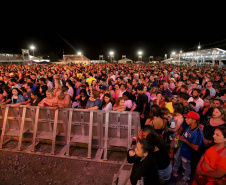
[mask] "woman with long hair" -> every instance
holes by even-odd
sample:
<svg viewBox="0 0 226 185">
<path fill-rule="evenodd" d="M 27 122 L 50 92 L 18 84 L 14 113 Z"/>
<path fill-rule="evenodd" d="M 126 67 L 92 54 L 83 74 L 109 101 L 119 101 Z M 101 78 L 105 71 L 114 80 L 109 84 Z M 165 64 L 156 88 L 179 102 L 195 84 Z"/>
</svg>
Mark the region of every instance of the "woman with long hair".
<svg viewBox="0 0 226 185">
<path fill-rule="evenodd" d="M 157 86 L 153 86 L 150 90 L 149 92 L 150 94 L 150 108 L 153 104 L 153 99 L 154 101 L 157 97 L 156 96 L 158 91 L 158 87 Z"/>
<path fill-rule="evenodd" d="M 173 121 L 174 123 L 174 125 L 172 125 L 172 122 L 169 128 L 169 131 L 171 131 L 175 133 L 176 135 L 177 133 L 177 132 L 180 127 L 184 121 L 183 112 L 183 107 L 181 103 L 174 103 L 173 106 L 174 112 L 172 114 L 172 118 L 171 122 Z"/>
<path fill-rule="evenodd" d="M 121 91 L 118 84 L 116 83 L 114 86 L 115 90 L 115 94 L 114 99 L 116 101 L 118 97 L 118 96 Z"/>
<path fill-rule="evenodd" d="M 20 90 L 18 88 L 14 88 L 13 87 L 12 92 L 11 104 L 13 104 L 13 106 L 19 106 L 21 102 L 25 102 L 25 101 L 22 95 L 21 94 Z"/>
<path fill-rule="evenodd" d="M 92 89 L 89 99 L 88 98 L 87 103 L 86 105 L 87 109 L 92 109 L 97 110 L 101 108 L 101 103 L 100 96 L 99 92 L 95 89 Z"/>
<path fill-rule="evenodd" d="M 202 88 L 201 90 L 200 97 L 203 101 L 204 100 L 207 98 L 210 98 L 210 90 L 206 88 Z"/>
<path fill-rule="evenodd" d="M 0 103 L 0 105 L 2 105 L 11 103 L 11 93 L 9 89 L 8 88 L 4 88 L 3 91 L 3 98 Z"/>
<path fill-rule="evenodd" d="M 81 89 L 80 92 L 80 96 L 78 100 L 79 106 L 79 108 L 86 109 L 86 105 L 89 98 L 89 97 L 86 90 L 85 89 Z"/>
<path fill-rule="evenodd" d="M 159 91 L 156 95 L 156 99 L 153 100 L 152 103 L 155 104 L 159 105 L 159 107 L 165 107 L 166 103 L 165 100 L 162 99 L 162 93 L 160 92 Z"/>
<path fill-rule="evenodd" d="M 125 103 L 125 101 L 123 97 L 118 97 L 120 98 L 117 98 L 115 103 L 113 107 L 113 110 L 116 111 L 125 111 L 126 109 L 126 107 L 124 103 Z"/>
<path fill-rule="evenodd" d="M 55 97 L 53 95 L 53 91 L 51 90 L 47 90 L 46 93 L 46 98 L 42 99 L 42 101 L 38 103 L 38 106 L 41 107 L 53 107 L 53 104 L 55 100 Z"/>
<path fill-rule="evenodd" d="M 205 151 L 204 155 L 201 157 L 196 169 L 196 173 L 194 175 L 194 180 L 192 185 L 209 184 L 207 185 L 216 184 L 225 184 L 226 180 L 226 131 L 226 127 L 225 123 L 214 130 L 213 140 L 215 144 L 211 147 Z"/>
<path fill-rule="evenodd" d="M 110 93 L 105 93 L 103 98 L 102 109 L 103 110 L 112 110 L 111 95 Z"/>
<path fill-rule="evenodd" d="M 203 122 L 202 121 L 203 129 L 203 133 L 204 139 L 203 137 L 203 142 L 207 147 L 211 145 L 213 142 L 213 137 L 215 129 L 216 129 L 221 125 L 225 124 L 226 120 L 226 112 L 224 108 L 222 107 L 215 107 L 213 110 L 212 117 Z"/>
<path fill-rule="evenodd" d="M 160 108 L 159 107 L 155 105 L 154 107 L 154 104 L 151 108 L 150 115 L 152 116 L 146 120 L 145 125 L 149 125 L 153 126 L 155 130 L 161 137 L 168 132 L 168 128 L 167 121 L 169 114 L 170 113 L 168 109 L 164 107 Z"/>
<path fill-rule="evenodd" d="M 65 84 L 68 88 L 67 94 L 69 94 L 72 100 L 74 96 L 74 88 L 73 87 L 74 85 L 72 81 L 68 79 L 68 81 L 67 79 Z"/>
<path fill-rule="evenodd" d="M 38 106 L 38 103 L 42 101 L 41 97 L 38 97 L 38 94 L 34 91 L 32 91 L 31 94 L 31 100 L 30 105 L 33 106 Z"/>
<path fill-rule="evenodd" d="M 62 89 L 62 83 L 60 79 L 56 79 L 54 80 L 55 84 L 54 82 L 55 85 L 53 89 L 53 96 L 56 96 L 57 91 L 63 90 Z"/>
</svg>

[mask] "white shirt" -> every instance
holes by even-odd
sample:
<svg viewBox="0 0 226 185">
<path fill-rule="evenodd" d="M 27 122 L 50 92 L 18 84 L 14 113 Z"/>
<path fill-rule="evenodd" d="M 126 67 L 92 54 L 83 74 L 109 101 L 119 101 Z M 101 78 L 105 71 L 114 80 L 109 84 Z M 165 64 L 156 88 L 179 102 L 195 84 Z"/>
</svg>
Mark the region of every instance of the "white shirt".
<svg viewBox="0 0 226 185">
<path fill-rule="evenodd" d="M 130 100 L 126 100 L 124 104 L 127 108 L 131 109 L 133 104 L 134 103 Z"/>
<path fill-rule="evenodd" d="M 203 108 L 204 102 L 201 98 L 200 98 L 194 103 L 196 103 L 195 110 L 197 113 L 202 106 Z M 193 102 L 193 100 L 194 102 L 193 97 L 190 97 L 188 100 L 188 102 Z"/>
<path fill-rule="evenodd" d="M 121 90 L 118 96 L 119 97 L 123 97 L 123 93 L 127 91 L 125 90 L 122 92 Z"/>
<path fill-rule="evenodd" d="M 103 107 L 102 110 L 112 110 L 112 103 L 110 102 L 105 106 L 107 107 Z"/>
<path fill-rule="evenodd" d="M 51 81 L 47 81 L 47 85 L 48 89 L 49 90 L 53 89 L 53 83 Z"/>
</svg>

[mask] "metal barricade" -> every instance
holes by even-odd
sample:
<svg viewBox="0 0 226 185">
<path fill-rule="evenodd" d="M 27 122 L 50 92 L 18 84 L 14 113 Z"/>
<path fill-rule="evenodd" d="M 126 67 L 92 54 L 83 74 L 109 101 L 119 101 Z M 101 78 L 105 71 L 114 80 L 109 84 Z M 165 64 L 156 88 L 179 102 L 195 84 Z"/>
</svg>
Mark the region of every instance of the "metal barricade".
<svg viewBox="0 0 226 185">
<path fill-rule="evenodd" d="M 112 111 L 108 111 L 106 114 L 104 128 L 105 126 L 104 145 L 104 156 L 103 160 L 107 160 L 107 151 L 109 146 L 123 147 L 127 149 L 129 149 L 131 145 L 131 137 L 133 137 L 137 136 L 138 132 L 140 129 L 140 120 L 139 118 L 140 116 L 138 112 L 128 112 L 126 111 L 122 112 Z"/>
<path fill-rule="evenodd" d="M 131 136 L 137 136 L 140 126 L 139 112 L 128 112 L 106 111 L 98 110 L 78 109 L 68 108 L 55 110 L 50 107 L 45 107 L 29 106 L 23 105 L 18 108 L 10 105 L 1 106 L 0 123 L 0 128 L 2 119 L 2 130 L 0 144 L 0 148 L 13 137 L 5 141 L 6 136 L 18 136 L 18 150 L 21 150 L 24 133 L 27 132 L 33 134 L 32 139 L 31 138 L 32 144 L 29 149 L 30 151 L 34 152 L 37 144 L 43 140 L 50 140 L 52 145 L 51 154 L 55 154 L 56 136 L 64 136 L 64 151 L 60 152 L 63 156 L 66 152 L 66 156 L 70 156 L 70 148 L 73 143 L 81 143 L 86 144 L 88 151 L 87 158 L 91 159 L 91 152 L 93 147 L 97 148 L 97 152 L 95 156 L 95 160 L 100 160 L 103 154 L 103 160 L 107 160 L 107 152 L 110 147 L 122 147 L 128 149 L 131 144 Z"/>
<path fill-rule="evenodd" d="M 88 145 L 88 153 L 87 158 L 91 158 L 91 151 L 92 147 L 93 139 L 96 139 L 99 145 L 100 144 L 101 146 L 100 138 L 101 140 L 100 135 L 104 135 L 100 133 L 102 129 L 100 128 L 101 124 L 98 124 L 98 116 L 99 118 L 100 114 L 98 114 L 98 111 L 82 109 L 67 109 L 69 112 L 68 132 L 67 135 L 67 148 L 66 155 L 69 156 L 70 154 L 70 149 L 71 143 L 83 143 Z"/>
<path fill-rule="evenodd" d="M 13 136 L 14 137 L 18 137 L 19 139 L 18 146 L 18 150 L 20 150 L 21 145 L 20 141 L 22 140 L 23 134 L 27 131 L 25 130 L 24 129 L 25 117 L 26 111 L 26 107 L 23 107 L 21 112 L 21 108 L 15 107 L 8 105 L 7 105 L 3 108 L 2 106 L 1 110 L 5 109 L 4 110 L 4 116 L 2 128 L 0 143 L 0 148 L 2 148 L 4 144 L 11 140 Z M 7 137 L 10 137 L 6 139 L 8 140 L 3 140 Z"/>
</svg>

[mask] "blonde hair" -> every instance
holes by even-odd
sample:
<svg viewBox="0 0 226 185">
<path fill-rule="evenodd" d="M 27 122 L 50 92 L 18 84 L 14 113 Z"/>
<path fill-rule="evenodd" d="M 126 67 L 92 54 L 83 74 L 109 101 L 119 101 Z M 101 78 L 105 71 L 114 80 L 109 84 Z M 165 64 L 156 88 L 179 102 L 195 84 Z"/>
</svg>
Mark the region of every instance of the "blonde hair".
<svg viewBox="0 0 226 185">
<path fill-rule="evenodd" d="M 94 97 L 94 99 L 101 97 L 100 96 L 99 91 L 95 90 L 97 89 L 92 89 L 92 93 Z"/>
<path fill-rule="evenodd" d="M 47 90 L 46 93 L 51 93 L 49 94 L 53 95 L 53 91 L 51 90 Z"/>
<path fill-rule="evenodd" d="M 123 97 L 118 97 L 116 100 L 115 104 L 118 106 L 121 100 L 125 100 L 124 99 Z"/>
<path fill-rule="evenodd" d="M 150 94 L 154 93 L 157 94 L 158 90 L 159 90 L 157 86 L 153 86 L 149 92 Z M 156 89 L 156 91 L 154 92 L 152 92 L 155 87 Z"/>
<path fill-rule="evenodd" d="M 55 79 L 55 84 L 58 84 L 58 88 L 61 89 L 62 89 L 62 85 L 60 79 Z"/>
</svg>

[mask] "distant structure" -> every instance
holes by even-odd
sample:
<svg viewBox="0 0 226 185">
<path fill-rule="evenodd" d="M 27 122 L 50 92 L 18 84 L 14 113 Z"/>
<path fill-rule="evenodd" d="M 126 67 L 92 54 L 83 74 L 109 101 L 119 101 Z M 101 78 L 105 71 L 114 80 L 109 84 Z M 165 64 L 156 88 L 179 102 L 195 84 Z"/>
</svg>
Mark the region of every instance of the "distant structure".
<svg viewBox="0 0 226 185">
<path fill-rule="evenodd" d="M 41 57 L 36 57 L 29 54 L 29 49 L 22 49 L 22 54 L 13 54 L 9 52 L 0 52 L 0 63 L 7 64 L 20 64 L 28 62 L 32 62 L 38 64 L 38 63 L 47 62 L 47 63 L 51 61 L 48 59 L 44 59 Z"/>
<path fill-rule="evenodd" d="M 67 64 L 82 64 L 89 65 L 91 63 L 90 59 L 89 59 L 83 55 L 63 55 L 63 59 L 62 61 Z"/>
<path fill-rule="evenodd" d="M 122 55 L 122 59 L 117 61 L 119 62 L 117 63 L 132 63 L 134 62 L 130 59 L 126 58 L 126 55 Z"/>
<path fill-rule="evenodd" d="M 171 54 L 169 59 L 166 59 L 160 62 L 164 63 L 169 64 L 174 64 L 191 66 L 210 65 L 221 67 L 223 65 L 223 61 L 226 61 L 226 51 L 218 48 L 213 48 L 209 49 L 199 50 L 187 52 L 181 52 L 177 54 L 175 53 Z"/>
</svg>

